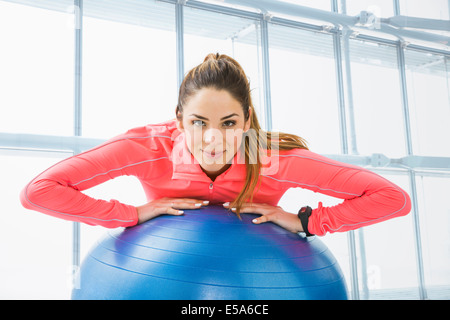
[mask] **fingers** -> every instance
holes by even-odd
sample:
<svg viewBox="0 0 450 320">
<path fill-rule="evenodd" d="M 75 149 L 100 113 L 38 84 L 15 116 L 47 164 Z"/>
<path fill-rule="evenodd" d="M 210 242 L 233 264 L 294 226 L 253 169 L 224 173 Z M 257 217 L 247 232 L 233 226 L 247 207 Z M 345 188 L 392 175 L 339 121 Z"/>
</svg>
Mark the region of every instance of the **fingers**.
<svg viewBox="0 0 450 320">
<path fill-rule="evenodd" d="M 274 206 L 262 203 L 246 203 L 241 206 L 240 213 L 246 213 L 261 214 L 261 216 L 252 220 L 253 223 L 257 224 L 264 223 L 270 221 L 275 221 L 277 214 L 277 210 L 282 208 L 278 206 Z M 227 202 L 222 205 L 226 208 L 229 208 L 230 204 L 231 203 Z M 236 208 L 231 208 L 231 212 L 236 212 Z"/>
<path fill-rule="evenodd" d="M 170 202 L 170 207 L 174 208 L 175 209 L 196 209 L 202 207 L 200 206 L 205 206 L 209 204 L 209 201 L 196 200 L 188 199 L 175 199 Z"/>
<path fill-rule="evenodd" d="M 209 201 L 205 201 L 196 199 L 182 198 L 164 198 L 162 204 L 161 202 L 161 206 L 165 208 L 166 212 L 166 213 L 170 214 L 179 215 L 184 213 L 185 212 L 181 209 L 196 209 L 209 204 Z"/>
<path fill-rule="evenodd" d="M 171 215 L 183 215 L 184 213 L 184 211 L 182 210 L 175 209 L 171 207 L 168 207 L 165 211 L 164 213 Z"/>
<path fill-rule="evenodd" d="M 166 197 L 151 201 L 144 205 L 136 207 L 138 216 L 138 222 L 139 224 L 156 217 L 160 215 L 168 214 L 171 215 L 184 215 L 184 209 L 197 209 L 201 207 L 209 204 L 209 201 L 205 201 L 197 199 L 181 198 L 170 198 Z"/>
<path fill-rule="evenodd" d="M 267 215 L 264 215 L 260 217 L 254 219 L 251 221 L 255 224 L 259 224 L 264 223 L 270 221 L 271 221 L 271 219 L 273 215 L 271 214 Z"/>
<path fill-rule="evenodd" d="M 277 207 L 273 207 L 273 206 L 262 203 L 245 203 L 241 206 L 240 213 L 253 213 L 260 214 L 264 215 L 272 213 L 274 208 L 279 208 Z M 226 208 L 230 209 L 234 212 L 236 212 L 236 208 L 229 208 L 231 202 L 227 202 L 223 204 L 224 208 Z"/>
</svg>

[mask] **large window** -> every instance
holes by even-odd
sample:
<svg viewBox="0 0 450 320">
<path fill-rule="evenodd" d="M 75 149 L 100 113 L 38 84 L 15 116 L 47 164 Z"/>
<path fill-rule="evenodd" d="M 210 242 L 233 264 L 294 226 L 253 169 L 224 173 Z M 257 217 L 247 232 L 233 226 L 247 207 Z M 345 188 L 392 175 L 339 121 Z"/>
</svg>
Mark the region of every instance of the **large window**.
<svg viewBox="0 0 450 320">
<path fill-rule="evenodd" d="M 174 6 L 154 1 L 137 1 L 124 10 L 120 1 L 85 1 L 84 10 L 85 17 L 83 23 L 83 112 L 82 131 L 84 136 L 90 137 L 109 138 L 131 128 L 148 124 L 162 122 L 174 117 L 176 102 L 176 62 Z"/>
<path fill-rule="evenodd" d="M 429 294 L 429 299 L 441 299 L 442 293 L 449 291 L 450 279 L 450 273 L 448 267 L 450 264 L 450 253 L 449 249 L 450 237 L 450 206 L 448 201 L 441 201 L 447 197 L 446 193 L 450 186 L 450 179 L 449 175 L 439 177 L 430 173 L 421 175 L 416 178 L 419 192 L 419 208 L 421 225 L 423 226 L 422 236 L 424 263 L 424 273 Z"/>
<path fill-rule="evenodd" d="M 72 155 L 68 153 L 53 152 L 17 151 L 0 149 L 0 193 L 2 197 L 2 213 L 0 217 L 0 222 L 4 229 L 0 234 L 0 250 L 1 254 L 0 277 L 0 299 L 70 299 L 72 265 L 71 261 L 72 249 L 72 240 L 71 235 L 72 223 L 37 213 L 24 210 L 19 201 L 19 193 L 33 177 L 57 162 Z"/>
<path fill-rule="evenodd" d="M 450 68 L 449 57 L 433 53 L 414 50 L 406 50 L 405 54 L 408 97 L 411 123 L 412 149 L 414 154 L 433 157 L 450 157 L 450 149 L 443 141 L 450 136 L 450 130 L 448 125 L 450 117 Z M 421 227 L 421 241 L 423 248 L 424 278 L 431 299 L 437 299 L 443 290 L 447 290 L 450 283 L 450 274 L 448 267 L 450 259 L 449 244 L 449 220 L 450 206 L 448 201 L 441 201 L 446 198 L 445 193 L 449 188 L 450 176 L 446 173 L 433 170 L 423 170 L 416 175 L 419 216 Z"/>
<path fill-rule="evenodd" d="M 26 210 L 20 206 L 19 193 L 32 178 L 51 165 L 80 151 L 80 143 L 86 148 L 134 127 L 174 119 L 180 77 L 203 60 L 208 53 L 222 53 L 232 56 L 242 65 L 250 80 L 253 100 L 262 127 L 271 126 L 272 130 L 296 134 L 306 139 L 312 151 L 365 167 L 396 183 L 410 193 L 414 209 L 410 215 L 347 233 L 333 233 L 322 238 L 337 259 L 345 275 L 352 299 L 450 299 L 450 242 L 448 192 L 450 185 L 450 151 L 447 141 L 450 136 L 450 52 L 445 44 L 450 33 L 442 28 L 442 21 L 450 19 L 450 5 L 448 0 L 419 1 L 407 0 L 298 0 L 262 1 L 268 8 L 233 5 L 236 1 L 116 0 L 84 0 L 81 11 L 74 0 L 0 0 L 0 193 L 2 197 L 0 252 L 3 258 L 0 268 L 0 299 L 70 299 L 71 278 L 79 257 L 83 258 L 106 230 L 102 228 L 75 224 Z M 130 177 L 120 177 L 84 192 L 95 198 L 114 199 L 133 205 L 143 204 L 146 200 L 139 181 Z M 325 206 L 337 205 L 341 200 L 296 188 L 288 191 L 278 204 L 293 214 L 303 205 L 317 206 L 320 201 Z M 349 23 L 362 11 L 371 11 L 380 19 L 398 15 L 415 17 L 415 27 L 394 27 L 384 19 L 378 21 L 383 28 Z M 285 5 L 299 10 L 279 10 Z M 420 18 L 441 20 L 435 23 Z M 81 72 L 74 67 L 81 62 Z M 80 13 L 83 20 L 74 21 Z"/>
<path fill-rule="evenodd" d="M 368 11 L 374 13 L 378 17 L 383 17 L 385 18 L 394 16 L 394 10 L 393 1 L 389 0 L 380 0 L 376 1 L 370 0 L 347 0 L 342 2 L 344 3 L 344 8 L 347 14 L 352 16 L 360 14 L 361 11 Z"/>
<path fill-rule="evenodd" d="M 356 153 L 368 155 L 375 153 L 382 153 L 391 157 L 400 157 L 406 155 L 406 151 L 402 110 L 401 92 L 400 87 L 396 48 L 371 42 L 365 42 L 351 39 L 348 47 L 351 61 L 350 69 L 352 100 L 351 104 L 353 108 L 353 118 L 355 130 L 353 137 L 356 141 L 351 142 L 356 145 Z"/>
<path fill-rule="evenodd" d="M 450 62 L 449 58 L 441 55 L 411 50 L 406 50 L 406 62 L 407 78 L 411 125 L 411 133 L 413 137 L 413 150 L 415 154 L 430 156 L 439 156 L 450 157 L 450 148 L 442 144 L 444 137 L 450 137 L 450 126 L 448 125 L 450 117 L 450 110 L 449 105 L 450 99 L 449 92 L 450 70 Z"/>
<path fill-rule="evenodd" d="M 59 135 L 71 135 L 73 131 L 73 74 L 74 64 L 73 53 L 74 49 L 73 32 L 70 26 L 72 15 L 65 12 L 61 12 L 0 1 L 0 86 L 1 90 L 0 99 L 0 108 L 2 114 L 0 118 L 0 131 L 5 132 L 50 134 Z M 68 9 L 70 1 L 62 1 Z"/>
<path fill-rule="evenodd" d="M 302 6 L 310 7 L 325 10 L 330 10 L 331 8 L 331 2 L 327 0 L 279 0 L 288 3 L 294 4 L 298 4 Z"/>
<path fill-rule="evenodd" d="M 414 241 L 413 222 L 412 215 L 390 220 L 382 223 L 359 229 L 355 232 L 357 241 L 359 280 L 361 293 L 361 298 L 368 299 L 419 299 L 417 274 L 418 270 L 415 261 L 415 251 L 412 245 Z M 384 177 L 402 187 L 406 192 L 410 193 L 408 176 L 404 174 L 399 174 L 395 172 L 375 171 Z"/>
<path fill-rule="evenodd" d="M 338 104 L 333 43 L 332 36 L 269 23 L 270 59 L 271 90 L 272 104 L 272 126 L 275 131 L 283 131 L 296 134 L 306 139 L 311 150 L 320 153 L 336 154 L 341 151 L 339 128 Z"/>
<path fill-rule="evenodd" d="M 399 0 L 400 4 L 401 14 L 407 16 L 426 18 L 436 19 L 443 20 L 450 20 L 450 3 L 446 0 L 435 0 L 426 3 L 422 1 Z"/>
</svg>

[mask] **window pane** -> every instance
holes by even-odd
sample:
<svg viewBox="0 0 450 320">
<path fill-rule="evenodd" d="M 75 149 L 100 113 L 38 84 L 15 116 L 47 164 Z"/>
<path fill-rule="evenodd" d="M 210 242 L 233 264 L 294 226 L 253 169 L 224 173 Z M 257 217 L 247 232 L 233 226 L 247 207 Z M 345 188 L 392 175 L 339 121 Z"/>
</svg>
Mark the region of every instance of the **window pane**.
<svg viewBox="0 0 450 320">
<path fill-rule="evenodd" d="M 362 298 L 377 299 L 418 299 L 418 286 L 414 244 L 413 224 L 412 214 L 409 215 L 385 221 L 381 223 L 362 228 L 355 233 L 357 235 L 359 271 Z M 409 178 L 405 175 L 382 174 L 382 176 L 398 185 L 409 193 Z M 367 278 L 367 286 L 368 292 L 363 289 L 364 278 Z M 361 251 L 361 243 L 364 243 L 365 251 Z"/>
<path fill-rule="evenodd" d="M 133 127 L 165 121 L 174 117 L 176 102 L 176 74 L 174 5 L 153 1 L 138 1 L 123 8 L 123 2 L 86 1 L 84 5 L 83 36 L 83 136 L 109 138 Z M 161 28 L 156 28 L 160 21 Z"/>
<path fill-rule="evenodd" d="M 331 10 L 331 1 L 327 0 L 279 0 L 282 2 L 297 4 L 301 6 L 309 7 L 324 10 Z"/>
<path fill-rule="evenodd" d="M 5 132 L 40 133 L 40 134 L 69 135 L 73 134 L 73 95 L 74 61 L 73 18 L 71 14 L 0 1 L 0 86 L 1 90 L 0 99 L 0 131 Z M 65 2 L 68 8 L 70 2 Z"/>
<path fill-rule="evenodd" d="M 404 126 L 401 97 L 396 48 L 374 43 L 355 40 L 350 40 L 349 47 L 351 63 L 351 72 L 354 118 L 357 152 L 361 154 L 368 155 L 375 153 L 382 153 L 390 157 L 400 157 L 406 154 L 404 131 Z M 348 127 L 352 124 L 349 122 Z"/>
<path fill-rule="evenodd" d="M 450 63 L 449 59 L 443 56 L 409 50 L 406 50 L 405 56 L 408 91 L 408 97 L 411 125 L 411 131 L 413 143 L 413 153 L 428 156 L 439 156 L 450 157 L 450 147 L 446 144 L 442 144 L 442 139 L 450 138 L 450 128 L 449 124 L 450 114 L 450 89 L 449 85 L 450 77 Z"/>
<path fill-rule="evenodd" d="M 450 190 L 450 177 L 447 175 L 442 177 L 428 176 L 417 176 L 416 178 L 419 197 L 419 205 L 421 233 L 426 286 L 428 298 L 433 299 L 449 299 L 450 297 L 450 227 L 450 205 L 448 201 L 448 190 Z"/>
<path fill-rule="evenodd" d="M 400 0 L 400 10 L 402 15 L 416 17 L 436 19 L 444 20 L 448 20 L 450 12 L 449 4 L 449 0 L 435 0 L 431 1 L 411 0 Z"/>
<path fill-rule="evenodd" d="M 0 217 L 0 222 L 3 228 L 0 234 L 0 252 L 1 256 L 0 273 L 0 299 L 70 299 L 71 280 L 72 228 L 72 223 L 33 211 L 24 209 L 19 200 L 19 193 L 35 176 L 50 166 L 68 156 L 69 154 L 47 152 L 46 154 L 37 157 L 31 152 L 7 152 L 0 150 L 0 193 L 2 197 L 2 213 Z"/>
<path fill-rule="evenodd" d="M 338 102 L 336 90 L 335 64 L 333 50 L 333 41 L 331 36 L 277 25 L 269 24 L 269 45 L 272 109 L 272 119 L 273 130 L 296 134 L 306 139 L 311 150 L 318 153 L 340 153 L 341 149 L 339 129 Z"/>
<path fill-rule="evenodd" d="M 346 0 L 346 14 L 353 16 L 360 14 L 361 11 L 368 11 L 374 13 L 376 17 L 390 17 L 394 16 L 393 0 Z"/>
<path fill-rule="evenodd" d="M 262 116 L 263 105 L 260 96 L 262 89 L 262 83 L 259 78 L 259 62 L 257 32 L 258 27 L 256 21 L 248 19 L 196 9 L 188 7 L 184 7 L 184 55 L 185 73 L 202 62 L 209 53 L 216 53 L 225 54 L 230 56 L 237 60 L 244 70 L 249 79 L 252 92 L 252 100 L 257 112 L 258 116 Z"/>
</svg>

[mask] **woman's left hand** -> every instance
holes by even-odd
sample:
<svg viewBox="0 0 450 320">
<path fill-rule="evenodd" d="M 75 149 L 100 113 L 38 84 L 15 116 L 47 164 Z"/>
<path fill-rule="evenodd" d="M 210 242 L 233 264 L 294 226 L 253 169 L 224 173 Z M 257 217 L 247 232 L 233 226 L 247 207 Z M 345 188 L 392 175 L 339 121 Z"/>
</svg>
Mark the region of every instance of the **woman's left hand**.
<svg viewBox="0 0 450 320">
<path fill-rule="evenodd" d="M 270 221 L 291 232 L 295 233 L 302 232 L 303 228 L 300 220 L 297 215 L 285 211 L 279 206 L 274 206 L 266 204 L 256 203 L 244 203 L 241 208 L 240 213 L 246 213 L 261 214 L 261 217 L 256 218 L 251 221 L 255 224 L 259 224 L 264 223 Z M 224 203 L 223 206 L 229 209 L 229 203 Z M 235 212 L 236 208 L 231 208 L 232 211 Z"/>
</svg>

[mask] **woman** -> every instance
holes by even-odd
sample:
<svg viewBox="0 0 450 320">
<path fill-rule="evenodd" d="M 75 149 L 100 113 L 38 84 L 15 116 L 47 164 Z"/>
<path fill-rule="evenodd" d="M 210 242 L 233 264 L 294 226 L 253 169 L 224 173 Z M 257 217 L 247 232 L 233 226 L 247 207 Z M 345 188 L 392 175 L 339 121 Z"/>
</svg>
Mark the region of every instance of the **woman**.
<svg viewBox="0 0 450 320">
<path fill-rule="evenodd" d="M 304 232 L 308 235 L 324 235 L 328 232 L 347 231 L 407 214 L 411 208 L 409 196 L 399 187 L 370 171 L 354 166 L 338 162 L 310 152 L 302 138 L 290 134 L 261 131 L 251 98 L 249 82 L 241 66 L 233 59 L 225 55 L 211 54 L 205 58 L 204 62 L 189 72 L 180 87 L 176 118 L 167 122 L 133 129 L 93 149 L 62 161 L 47 170 L 31 181 L 21 193 L 22 204 L 27 208 L 65 219 L 112 228 L 133 226 L 162 214 L 183 215 L 183 209 L 193 209 L 210 204 L 220 204 L 239 215 L 243 213 L 254 213 L 262 215 L 252 222 L 256 224 L 271 221 L 292 232 Z M 132 175 L 140 179 L 149 203 L 136 207 L 114 200 L 108 201 L 94 199 L 84 195 L 82 191 L 120 175 Z M 276 204 L 287 190 L 293 187 L 299 187 L 343 199 L 341 204 L 331 207 L 323 207 L 321 203 L 314 209 L 304 205 L 299 211 L 298 215 L 286 212 Z"/>
</svg>

